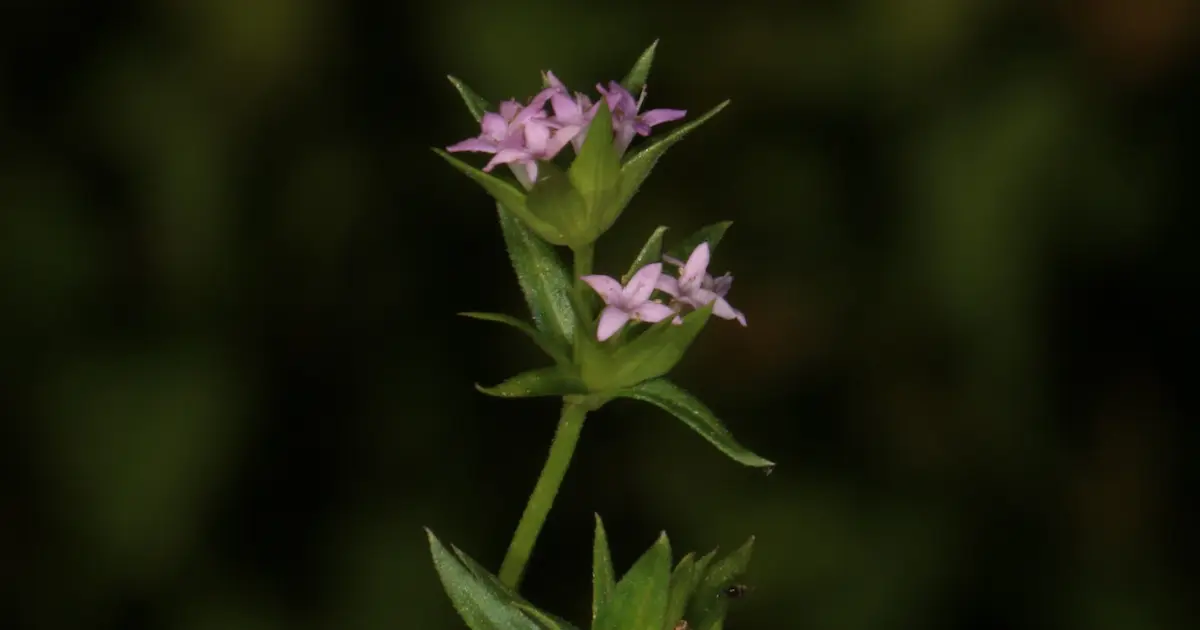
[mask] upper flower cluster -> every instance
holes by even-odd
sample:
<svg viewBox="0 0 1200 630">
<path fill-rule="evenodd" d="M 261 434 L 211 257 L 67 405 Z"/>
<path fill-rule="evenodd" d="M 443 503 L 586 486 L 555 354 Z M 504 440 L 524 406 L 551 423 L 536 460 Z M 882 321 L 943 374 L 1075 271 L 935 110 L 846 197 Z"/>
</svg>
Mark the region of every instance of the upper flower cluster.
<svg viewBox="0 0 1200 630">
<path fill-rule="evenodd" d="M 743 326 L 748 325 L 744 314 L 731 306 L 725 299 L 734 278 L 727 273 L 716 279 L 707 273 L 710 256 L 710 246 L 706 241 L 695 248 L 686 262 L 664 256 L 666 261 L 680 268 L 679 278 L 664 275 L 661 263 L 653 263 L 640 268 L 623 288 L 617 279 L 602 275 L 590 275 L 582 277 L 602 298 L 606 305 L 600 315 L 597 331 L 597 340 L 603 341 L 611 337 L 630 321 L 656 323 L 674 316 L 676 324 L 682 322 L 677 315 L 685 308 L 698 309 L 711 304 L 713 315 L 729 320 L 736 320 Z M 656 289 L 671 297 L 669 305 L 650 298 Z"/>
<path fill-rule="evenodd" d="M 594 102 L 587 95 L 577 92 L 573 96 L 564 84 L 550 71 L 543 73 L 548 86 L 524 105 L 514 99 L 501 103 L 498 113 L 488 112 L 481 117 L 481 135 L 447 147 L 448 152 L 468 151 L 490 153 L 495 155 L 482 170 L 489 173 L 496 165 L 505 164 L 523 168 L 524 182 L 528 187 L 537 180 L 538 162 L 552 159 L 568 144 L 572 144 L 576 153 L 580 152 L 588 129 L 600 106 L 600 100 Z M 618 82 L 610 81 L 607 88 L 598 83 L 596 88 L 612 115 L 613 146 L 618 156 L 623 155 L 635 135 L 647 136 L 655 125 L 684 118 L 686 110 L 657 109 L 639 113 L 646 94 L 645 86 L 637 99 Z M 552 116 L 545 108 L 549 103 Z"/>
</svg>

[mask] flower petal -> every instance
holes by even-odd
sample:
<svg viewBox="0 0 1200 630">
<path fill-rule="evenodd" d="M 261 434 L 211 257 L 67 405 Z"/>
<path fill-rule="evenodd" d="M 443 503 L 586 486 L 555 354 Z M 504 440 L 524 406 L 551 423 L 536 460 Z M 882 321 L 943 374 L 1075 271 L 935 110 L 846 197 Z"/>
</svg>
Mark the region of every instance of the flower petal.
<svg viewBox="0 0 1200 630">
<path fill-rule="evenodd" d="M 668 109 L 656 109 L 645 112 L 639 118 L 642 122 L 652 127 L 663 123 L 681 119 L 686 116 L 686 110 Z"/>
<path fill-rule="evenodd" d="M 699 282 L 704 276 L 710 261 L 710 249 L 707 242 L 703 242 L 694 249 L 683 269 L 680 275 L 679 281 L 681 286 L 699 286 Z"/>
<path fill-rule="evenodd" d="M 716 297 L 712 302 L 713 306 L 712 315 L 728 320 L 737 319 L 743 326 L 747 325 L 745 317 L 741 312 L 735 309 L 722 297 Z"/>
<path fill-rule="evenodd" d="M 514 99 L 509 99 L 511 100 L 503 101 L 499 106 L 499 112 L 500 114 L 506 122 L 512 121 L 521 111 L 522 107 L 520 103 Z"/>
<path fill-rule="evenodd" d="M 547 83 L 552 87 L 566 92 L 567 90 L 566 86 L 554 75 L 552 71 L 545 71 L 543 74 Z"/>
<path fill-rule="evenodd" d="M 619 304 L 622 293 L 622 288 L 620 284 L 616 279 L 602 275 L 587 275 L 580 278 L 598 293 L 606 304 Z"/>
<path fill-rule="evenodd" d="M 614 306 L 607 306 L 602 311 L 600 315 L 597 330 L 597 340 L 604 341 L 611 337 L 623 326 L 630 320 L 630 314 Z"/>
<path fill-rule="evenodd" d="M 530 155 L 526 150 L 520 149 L 504 149 L 497 152 L 496 154 L 483 169 L 484 172 L 490 172 L 496 165 L 517 162 L 522 162 L 530 159 Z"/>
<path fill-rule="evenodd" d="M 650 323 L 655 323 L 676 315 L 676 311 L 667 305 L 655 302 L 647 302 L 634 309 L 632 315 L 639 321 Z"/>
<path fill-rule="evenodd" d="M 679 297 L 680 291 L 677 279 L 673 277 L 663 274 L 659 278 L 656 284 L 655 288 L 674 297 Z"/>
<path fill-rule="evenodd" d="M 648 301 L 650 296 L 656 287 L 657 281 L 661 275 L 662 263 L 652 263 L 643 267 L 634 274 L 622 292 L 627 307 L 634 307 Z"/>
<path fill-rule="evenodd" d="M 722 276 L 711 280 L 711 290 L 719 296 L 724 297 L 728 292 L 731 287 L 733 277 L 728 272 Z"/>
<path fill-rule="evenodd" d="M 489 112 L 483 115 L 481 122 L 482 134 L 498 142 L 502 141 L 506 136 L 508 132 L 508 120 L 500 114 Z"/>
<path fill-rule="evenodd" d="M 551 107 L 557 120 L 564 125 L 579 124 L 582 119 L 582 110 L 579 103 L 564 93 L 556 93 L 550 99 Z"/>
<path fill-rule="evenodd" d="M 550 137 L 551 131 L 547 126 L 533 122 L 524 125 L 524 132 L 525 144 L 529 152 L 534 155 L 541 155 L 545 153 Z"/>
<path fill-rule="evenodd" d="M 497 151 L 496 143 L 484 138 L 472 138 L 446 147 L 447 152 L 458 152 L 467 151 L 493 153 Z"/>
</svg>

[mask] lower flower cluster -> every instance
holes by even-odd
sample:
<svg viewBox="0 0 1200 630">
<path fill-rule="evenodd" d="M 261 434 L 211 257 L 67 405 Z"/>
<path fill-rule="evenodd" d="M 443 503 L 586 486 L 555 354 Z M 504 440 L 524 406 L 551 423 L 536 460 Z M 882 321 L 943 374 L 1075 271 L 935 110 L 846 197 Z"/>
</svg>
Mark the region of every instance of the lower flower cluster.
<svg viewBox="0 0 1200 630">
<path fill-rule="evenodd" d="M 610 338 L 629 322 L 657 323 L 673 316 L 675 324 L 681 324 L 680 314 L 686 309 L 698 309 L 712 304 L 713 315 L 729 320 L 736 320 L 743 326 L 748 325 L 744 314 L 731 306 L 725 298 L 732 284 L 733 278 L 729 273 L 715 279 L 707 271 L 711 255 L 709 244 L 705 242 L 695 248 L 686 262 L 667 256 L 663 259 L 680 268 L 678 279 L 664 274 L 662 263 L 651 263 L 638 270 L 623 287 L 617 279 L 603 275 L 582 276 L 583 280 L 600 295 L 606 305 L 600 314 L 597 330 L 597 339 L 602 342 Z M 661 299 L 651 299 L 656 290 L 670 296 L 669 304 L 664 304 Z"/>
</svg>

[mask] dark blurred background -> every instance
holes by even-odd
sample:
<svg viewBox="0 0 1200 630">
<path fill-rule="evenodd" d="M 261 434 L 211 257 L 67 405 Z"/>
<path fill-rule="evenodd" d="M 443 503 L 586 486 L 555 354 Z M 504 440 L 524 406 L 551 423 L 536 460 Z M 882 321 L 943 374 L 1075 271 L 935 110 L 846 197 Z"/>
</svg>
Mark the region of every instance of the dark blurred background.
<svg viewBox="0 0 1200 630">
<path fill-rule="evenodd" d="M 546 68 L 577 89 L 624 75 L 644 46 L 661 37 L 647 107 L 685 107 L 695 116 L 728 97 L 734 104 L 671 151 L 599 250 L 598 271 L 619 272 L 658 223 L 678 237 L 715 220 L 735 220 L 712 265 L 737 275 L 730 301 L 749 315 L 749 328 L 715 321 L 674 376 L 704 398 L 744 443 L 780 464 L 770 477 L 735 465 L 664 413 L 631 402 L 615 403 L 593 416 L 529 570 L 525 590 L 534 602 L 582 624 L 588 619 L 592 512 L 606 518 L 620 569 L 667 530 L 678 553 L 757 540 L 749 597 L 734 609 L 728 628 L 985 628 L 1148 629 L 1197 627 L 1196 520 L 1185 499 L 1197 484 L 1195 401 L 1186 372 L 1198 349 L 1187 295 L 1195 289 L 1197 103 L 1197 4 L 1188 0 L 1085 0 L 1027 3 L 956 0 L 693 4 L 506 2 L 387 3 L 281 0 L 193 0 L 115 4 L 59 1 L 9 3 L 0 19 L 0 577 L 4 627 L 210 630 L 461 628 L 431 566 L 423 526 L 496 569 L 543 460 L 558 410 L 554 400 L 499 401 L 472 390 L 545 361 L 514 331 L 454 316 L 465 309 L 526 313 L 503 250 L 489 197 L 429 151 L 478 133 L 445 76 L 454 73 L 492 101 L 533 94 Z"/>
</svg>

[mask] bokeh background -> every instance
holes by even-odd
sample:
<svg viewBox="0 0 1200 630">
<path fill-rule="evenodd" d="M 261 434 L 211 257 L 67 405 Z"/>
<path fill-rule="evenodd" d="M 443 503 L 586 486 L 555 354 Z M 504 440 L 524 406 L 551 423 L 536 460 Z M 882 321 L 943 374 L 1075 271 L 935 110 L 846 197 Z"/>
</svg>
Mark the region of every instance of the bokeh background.
<svg viewBox="0 0 1200 630">
<path fill-rule="evenodd" d="M 1196 522 L 1186 499 L 1197 483 L 1195 397 L 1186 374 L 1198 350 L 1188 295 L 1196 288 L 1196 217 L 1197 5 L 1187 0 L 1072 0 L 1014 3 L 956 0 L 690 4 L 524 0 L 427 3 L 272 0 L 187 0 L 117 4 L 53 0 L 11 3 L 0 20 L 0 571 L 4 627 L 213 630 L 461 628 L 430 564 L 423 526 L 495 569 L 545 454 L 558 410 L 553 400 L 491 400 L 472 390 L 544 361 L 517 333 L 453 315 L 466 309 L 524 313 L 487 195 L 428 151 L 478 132 L 444 75 L 454 73 L 491 100 L 532 95 L 545 68 L 579 88 L 623 75 L 646 44 L 661 37 L 647 105 L 703 111 L 729 97 L 734 104 L 671 151 L 599 250 L 598 269 L 619 272 L 656 224 L 679 236 L 715 220 L 735 220 L 712 266 L 738 276 L 730 300 L 749 315 L 749 328 L 714 322 L 674 378 L 703 397 L 745 444 L 780 463 L 770 477 L 735 465 L 665 414 L 632 402 L 615 403 L 593 416 L 527 575 L 526 593 L 534 602 L 582 624 L 588 613 L 591 514 L 605 517 L 622 568 L 666 529 L 676 550 L 730 549 L 756 534 L 750 596 L 733 609 L 729 628 L 981 628 L 1148 629 L 1197 627 Z"/>
</svg>

